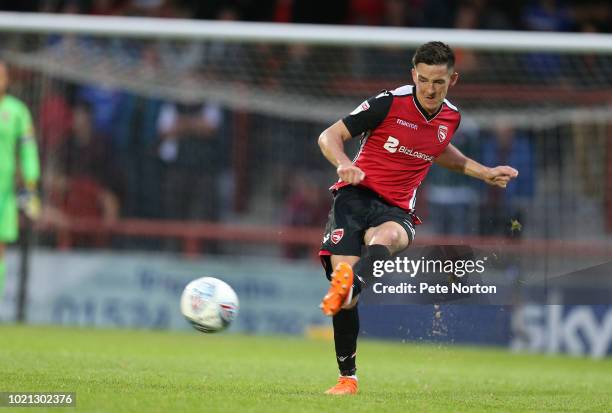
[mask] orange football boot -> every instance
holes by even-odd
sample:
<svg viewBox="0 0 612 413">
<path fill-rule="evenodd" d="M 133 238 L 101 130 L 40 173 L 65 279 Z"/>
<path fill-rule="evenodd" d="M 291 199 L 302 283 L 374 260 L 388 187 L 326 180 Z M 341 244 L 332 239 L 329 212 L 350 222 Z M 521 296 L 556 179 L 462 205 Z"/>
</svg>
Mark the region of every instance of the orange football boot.
<svg viewBox="0 0 612 413">
<path fill-rule="evenodd" d="M 326 391 L 325 394 L 334 395 L 355 395 L 358 391 L 358 383 L 357 379 L 352 377 L 340 376 L 338 379 L 338 383 Z"/>
<path fill-rule="evenodd" d="M 329 289 L 327 293 L 324 297 L 320 305 L 323 313 L 328 316 L 332 316 L 338 313 L 344 304 L 348 304 L 352 298 L 352 290 L 354 274 L 350 265 L 342 262 L 337 265 L 331 276 L 331 280 Z"/>
</svg>

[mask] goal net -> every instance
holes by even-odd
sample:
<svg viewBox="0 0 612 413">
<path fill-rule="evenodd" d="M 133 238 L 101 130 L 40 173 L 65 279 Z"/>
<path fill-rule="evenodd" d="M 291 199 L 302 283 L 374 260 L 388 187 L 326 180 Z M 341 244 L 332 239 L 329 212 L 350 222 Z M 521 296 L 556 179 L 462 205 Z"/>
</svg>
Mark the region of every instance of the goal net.
<svg viewBox="0 0 612 413">
<path fill-rule="evenodd" d="M 487 164 L 511 164 L 521 171 L 520 178 L 505 191 L 494 190 L 470 179 L 434 167 L 418 196 L 417 211 L 425 220 L 420 233 L 465 236 L 506 236 L 523 239 L 591 240 L 605 246 L 612 226 L 612 39 L 609 35 L 555 34 L 292 25 L 47 15 L 15 15 L 2 12 L 0 19 L 2 57 L 12 69 L 10 92 L 26 100 L 36 120 L 45 176 L 43 188 L 47 205 L 56 207 L 52 220 L 83 216 L 183 220 L 319 227 L 325 222 L 330 199 L 325 189 L 335 180 L 335 171 L 321 156 L 315 138 L 331 123 L 349 113 L 367 97 L 411 82 L 411 57 L 417 45 L 430 40 L 442 40 L 455 49 L 460 80 L 447 97 L 462 110 L 463 122 L 454 143 L 467 154 Z M 358 142 L 348 144 L 353 152 Z"/>
</svg>

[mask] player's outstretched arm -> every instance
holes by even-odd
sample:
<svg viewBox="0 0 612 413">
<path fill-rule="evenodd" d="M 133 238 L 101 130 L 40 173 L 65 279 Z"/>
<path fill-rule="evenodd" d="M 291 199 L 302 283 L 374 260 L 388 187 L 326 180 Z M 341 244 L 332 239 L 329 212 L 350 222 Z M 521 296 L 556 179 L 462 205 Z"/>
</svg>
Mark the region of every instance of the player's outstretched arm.
<svg viewBox="0 0 612 413">
<path fill-rule="evenodd" d="M 318 143 L 324 156 L 330 163 L 336 167 L 339 178 L 343 181 L 351 184 L 356 185 L 362 181 L 365 177 L 365 173 L 359 168 L 353 164 L 344 151 L 344 141 L 353 138 L 343 121 L 339 120 L 322 132 L 318 139 Z"/>
<path fill-rule="evenodd" d="M 518 171 L 510 166 L 498 166 L 491 168 L 483 165 L 467 157 L 451 144 L 446 147 L 443 153 L 438 156 L 435 161 L 437 164 L 451 170 L 485 181 L 487 184 L 504 188 L 507 186 L 508 182 L 518 176 Z"/>
</svg>

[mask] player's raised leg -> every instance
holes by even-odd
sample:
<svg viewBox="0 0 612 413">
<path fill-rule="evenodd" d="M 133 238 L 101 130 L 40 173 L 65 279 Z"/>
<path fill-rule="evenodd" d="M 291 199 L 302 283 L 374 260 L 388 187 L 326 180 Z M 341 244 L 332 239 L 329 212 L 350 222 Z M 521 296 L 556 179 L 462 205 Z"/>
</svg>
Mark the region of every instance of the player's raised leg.
<svg viewBox="0 0 612 413">
<path fill-rule="evenodd" d="M 332 316 L 336 314 L 343 308 L 351 308 L 355 306 L 360 292 L 362 288 L 372 276 L 374 262 L 387 260 L 393 255 L 403 250 L 409 246 L 411 238 L 408 233 L 413 231 L 412 224 L 402 224 L 392 221 L 387 221 L 375 227 L 369 228 L 364 235 L 365 251 L 361 257 L 335 255 L 331 257 L 331 264 L 335 270 L 331 276 L 330 287 L 321 304 L 321 309 L 325 315 Z M 409 225 L 406 229 L 403 225 Z"/>
<path fill-rule="evenodd" d="M 374 227 L 369 228 L 366 232 L 364 237 L 365 251 L 358 262 L 352 267 L 355 274 L 355 278 L 365 285 L 372 276 L 374 263 L 377 261 L 384 261 L 388 259 L 393 255 L 402 251 L 408 247 L 411 242 L 411 238 L 414 234 L 412 221 L 401 219 L 402 224 L 395 221 L 387 221 Z"/>
<path fill-rule="evenodd" d="M 343 306 L 348 306 L 352 299 L 354 279 L 352 267 L 360 258 L 357 256 L 349 256 L 333 255 L 331 258 L 331 264 L 335 271 L 331 274 L 330 285 L 327 293 L 323 298 L 320 307 L 325 315 L 332 316 L 338 313 Z"/>
</svg>

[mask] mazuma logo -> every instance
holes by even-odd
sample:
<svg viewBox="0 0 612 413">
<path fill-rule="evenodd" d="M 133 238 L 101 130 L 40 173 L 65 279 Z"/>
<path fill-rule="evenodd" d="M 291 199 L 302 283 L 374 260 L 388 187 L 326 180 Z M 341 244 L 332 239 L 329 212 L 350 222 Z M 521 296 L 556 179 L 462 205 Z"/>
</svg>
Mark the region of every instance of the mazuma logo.
<svg viewBox="0 0 612 413">
<path fill-rule="evenodd" d="M 414 150 L 410 148 L 406 148 L 404 145 L 400 146 L 399 143 L 400 143 L 398 139 L 392 136 L 389 136 L 388 139 L 383 146 L 388 152 L 393 153 L 399 152 L 412 157 L 425 160 L 429 162 L 433 162 L 434 157 Z"/>
</svg>

